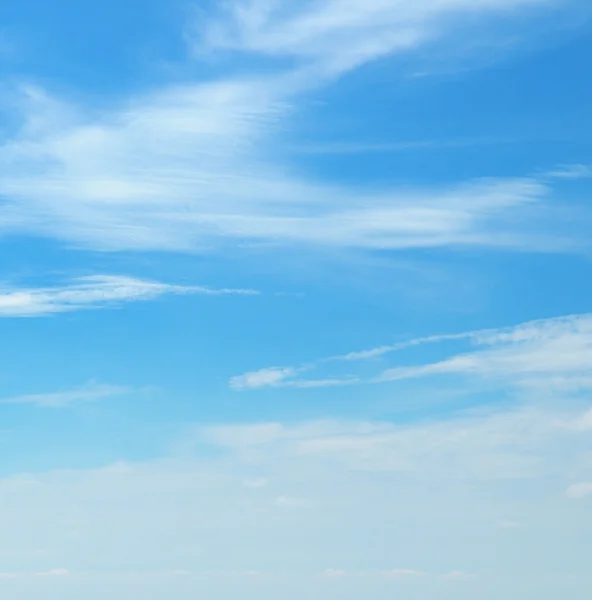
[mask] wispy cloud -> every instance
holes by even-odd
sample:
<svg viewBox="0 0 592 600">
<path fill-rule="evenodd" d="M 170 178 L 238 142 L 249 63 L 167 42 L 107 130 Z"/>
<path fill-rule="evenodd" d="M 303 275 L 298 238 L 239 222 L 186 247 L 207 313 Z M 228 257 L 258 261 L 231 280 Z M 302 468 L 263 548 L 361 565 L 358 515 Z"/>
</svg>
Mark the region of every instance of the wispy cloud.
<svg viewBox="0 0 592 600">
<path fill-rule="evenodd" d="M 93 402 L 107 398 L 125 395 L 133 392 L 135 389 L 125 386 L 118 386 L 93 382 L 83 386 L 63 391 L 45 393 L 24 395 L 5 398 L 0 398 L 0 404 L 26 404 L 44 408 L 61 408 L 69 406 L 73 404 Z"/>
<path fill-rule="evenodd" d="M 292 368 L 286 368 L 270 367 L 258 371 L 250 372 L 234 377 L 230 380 L 230 386 L 234 389 L 248 389 L 264 387 L 276 387 L 286 383 L 286 380 L 296 375 L 299 370 Z"/>
<path fill-rule="evenodd" d="M 287 4 L 257 0 L 229 2 L 220 19 L 205 18 L 197 45 L 212 51 L 228 49 L 294 59 L 294 66 L 283 65 L 273 74 L 230 75 L 216 80 L 165 87 L 150 93 L 137 95 L 101 114 L 56 98 L 38 88 L 25 85 L 18 98 L 20 130 L 0 147 L 1 196 L 0 232 L 20 232 L 63 239 L 97 249 L 157 249 L 207 252 L 252 243 L 314 246 L 318 248 L 397 249 L 450 246 L 464 247 L 477 246 L 548 250 L 574 246 L 574 240 L 562 239 L 556 228 L 533 227 L 527 211 L 545 202 L 552 191 L 547 178 L 474 179 L 447 185 L 355 189 L 313 177 L 287 165 L 279 151 L 291 112 L 305 93 L 326 83 L 322 73 L 340 73 L 395 51 L 414 49 L 451 31 L 457 31 L 464 18 L 514 16 L 529 8 L 544 9 L 561 3 L 547 0 L 489 0 L 477 3 L 464 0 L 422 0 L 412 5 L 395 0 L 340 2 L 333 0 Z"/>
<path fill-rule="evenodd" d="M 281 58 L 292 58 L 309 67 L 320 76 L 336 76 L 378 58 L 397 53 L 408 53 L 448 37 L 452 33 L 464 29 L 464 37 L 472 39 L 467 22 L 474 28 L 479 21 L 499 17 L 514 18 L 518 15 L 523 16 L 530 9 L 545 9 L 562 6 L 563 2 L 544 0 L 489 0 L 478 2 L 466 0 L 419 0 L 411 4 L 400 0 L 353 0 L 345 3 L 338 0 L 310 0 L 281 2 L 265 0 L 238 0 L 223 4 L 220 17 L 216 20 L 201 20 L 195 43 L 197 52 L 229 51 L 248 52 Z"/>
<path fill-rule="evenodd" d="M 241 295 L 252 295 L 258 293 L 254 290 L 232 289 L 215 289 L 197 286 L 179 286 L 143 280 L 129 277 L 109 275 L 94 275 L 77 279 L 63 286 L 31 288 L 0 287 L 0 317 L 31 317 L 87 309 L 96 309 L 134 301 L 150 300 L 168 294 L 195 294 L 218 295 L 236 294 Z"/>
<path fill-rule="evenodd" d="M 474 343 L 483 348 L 472 352 L 458 354 L 439 362 L 410 367 L 394 367 L 383 372 L 379 379 L 385 381 L 443 374 L 461 374 L 493 379 L 497 378 L 520 385 L 550 385 L 564 389 L 589 388 L 592 384 L 590 373 L 592 366 L 592 315 L 579 315 L 571 317 L 528 323 L 512 329 L 491 333 L 482 333 L 473 337 Z"/>
<path fill-rule="evenodd" d="M 592 168 L 590 165 L 578 164 L 573 165 L 565 165 L 552 171 L 548 171 L 545 176 L 550 178 L 561 179 L 574 180 L 590 178 L 592 177 Z"/>
<path fill-rule="evenodd" d="M 236 390 L 241 390 L 256 389 L 265 387 L 284 388 L 311 388 L 334 387 L 338 386 L 351 385 L 359 382 L 358 378 L 352 378 L 302 379 L 297 376 L 308 369 L 306 367 L 294 368 L 288 367 L 284 368 L 272 367 L 242 374 L 238 376 L 232 377 L 229 383 L 230 387 Z"/>
<path fill-rule="evenodd" d="M 357 383 L 377 383 L 446 375 L 470 377 L 504 385 L 557 389 L 574 392 L 592 388 L 592 316 L 585 314 L 529 322 L 515 327 L 474 331 L 456 334 L 428 336 L 394 344 L 319 359 L 303 367 L 286 367 L 276 373 L 275 381 L 268 381 L 262 374 L 268 373 L 266 369 L 233 378 L 230 385 L 236 389 L 253 389 L 271 386 L 280 387 L 313 387 L 316 381 L 301 378 L 302 373 L 324 368 L 333 363 L 367 361 L 420 345 L 468 341 L 471 345 L 471 350 L 461 353 L 455 353 L 438 362 L 407 366 L 400 365 L 389 367 L 373 377 L 333 376 L 318 381 L 330 381 L 334 385 L 345 385 Z"/>
<path fill-rule="evenodd" d="M 0 183 L 0 195 L 6 198 L 0 222 L 0 230 L 15 230 L 58 237 L 100 249 L 173 249 L 205 251 L 243 242 L 331 247 L 383 248 L 388 249 L 458 245 L 532 246 L 534 240 L 519 234 L 521 228 L 503 221 L 505 213 L 524 210 L 545 200 L 551 188 L 533 178 L 471 181 L 445 187 L 368 191 L 308 180 L 292 173 L 273 157 L 275 120 L 285 111 L 273 81 L 233 81 L 167 90 L 135 101 L 131 108 L 97 122 L 79 123 L 60 115 L 69 111 L 37 92 L 27 92 L 31 125 L 22 131 L 20 138 L 0 147 L 0 165 L 5 174 Z"/>
</svg>

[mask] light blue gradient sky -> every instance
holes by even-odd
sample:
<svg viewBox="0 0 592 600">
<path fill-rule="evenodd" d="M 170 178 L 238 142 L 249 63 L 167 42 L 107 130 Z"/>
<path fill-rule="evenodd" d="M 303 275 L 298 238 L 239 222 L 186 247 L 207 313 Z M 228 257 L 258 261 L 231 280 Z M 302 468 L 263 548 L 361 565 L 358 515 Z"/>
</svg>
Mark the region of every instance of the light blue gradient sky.
<svg viewBox="0 0 592 600">
<path fill-rule="evenodd" d="M 128 0 L 98 2 L 6 0 L 0 8 L 0 596 L 9 600 L 235 599 L 412 600 L 588 599 L 592 593 L 589 559 L 592 528 L 592 211 L 590 207 L 592 160 L 591 9 L 585 0 L 230 0 L 223 2 Z"/>
</svg>

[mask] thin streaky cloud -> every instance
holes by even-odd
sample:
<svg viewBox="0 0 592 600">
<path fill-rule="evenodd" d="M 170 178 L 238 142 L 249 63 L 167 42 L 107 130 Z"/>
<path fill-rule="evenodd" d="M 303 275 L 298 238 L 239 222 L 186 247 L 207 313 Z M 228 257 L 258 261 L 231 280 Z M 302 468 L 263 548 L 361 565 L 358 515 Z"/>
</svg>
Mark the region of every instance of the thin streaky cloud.
<svg viewBox="0 0 592 600">
<path fill-rule="evenodd" d="M 592 178 L 592 166 L 584 164 L 575 164 L 571 165 L 565 165 L 554 170 L 544 173 L 544 176 L 548 178 L 574 180 Z"/>
<path fill-rule="evenodd" d="M 284 367 L 281 371 L 264 369 L 232 378 L 230 386 L 239 389 L 254 389 L 266 387 L 321 387 L 324 380 L 327 386 L 339 386 L 366 383 L 380 383 L 446 375 L 468 376 L 513 384 L 530 388 L 543 387 L 562 390 L 566 392 L 592 388 L 590 373 L 592 366 L 592 314 L 583 314 L 532 321 L 513 327 L 481 330 L 456 334 L 429 336 L 377 348 L 320 359 L 303 367 Z M 474 349 L 468 352 L 452 354 L 438 362 L 409 366 L 393 366 L 372 377 L 359 377 L 351 374 L 346 377 L 331 377 L 315 380 L 307 380 L 300 377 L 301 373 L 314 370 L 332 362 L 353 362 L 367 360 L 423 344 L 442 343 L 467 339 Z M 268 381 L 266 377 L 272 376 L 273 381 Z"/>
<path fill-rule="evenodd" d="M 0 398 L 0 404 L 5 405 L 10 404 L 31 405 L 43 408 L 61 408 L 69 406 L 73 404 L 93 402 L 107 398 L 121 396 L 129 394 L 135 391 L 132 387 L 95 383 L 91 383 L 84 386 L 63 391 L 37 394 L 31 394 L 4 398 Z"/>
<path fill-rule="evenodd" d="M 503 16 L 510 20 L 528 15 L 533 11 L 561 7 L 563 3 L 559 0 L 489 0 L 478 2 L 467 0 L 421 0 L 411 3 L 394 0 L 353 0 L 345 3 L 338 0 L 323 0 L 277 3 L 266 0 L 244 0 L 222 4 L 219 17 L 215 19 L 200 19 L 195 31 L 194 48 L 198 55 L 226 51 L 264 55 L 275 58 L 291 58 L 308 67 L 308 76 L 315 72 L 318 77 L 336 77 L 385 56 L 410 53 L 446 39 L 455 33 L 457 46 L 461 37 L 473 40 L 476 15 L 483 21 Z M 472 30 L 464 25 L 466 19 L 473 25 Z"/>
<path fill-rule="evenodd" d="M 320 360 L 324 361 L 354 361 L 365 360 L 379 357 L 389 353 L 420 345 L 472 338 L 480 334 L 482 332 L 465 332 L 467 333 L 436 335 L 418 338 L 394 344 L 382 346 L 365 350 L 352 352 Z"/>
<path fill-rule="evenodd" d="M 273 367 L 245 373 L 231 378 L 228 385 L 233 389 L 239 391 L 263 388 L 297 388 L 304 389 L 334 387 L 338 387 L 356 384 L 360 382 L 360 378 L 354 377 L 311 379 L 304 379 L 299 377 L 300 374 L 315 368 L 314 364 L 296 368 L 290 367 Z"/>
<path fill-rule="evenodd" d="M 99 250 L 157 250 L 216 253 L 229 245 L 265 244 L 314 247 L 318 249 L 349 248 L 363 251 L 445 247 L 476 247 L 560 251 L 577 247 L 578 242 L 558 231 L 557 220 L 535 230 L 528 213 L 546 205 L 553 188 L 537 178 L 473 179 L 449 185 L 417 186 L 413 188 L 351 189 L 334 181 L 318 180 L 282 162 L 283 132 L 289 125 L 289 116 L 305 94 L 329 84 L 335 76 L 397 51 L 412 51 L 450 31 L 459 36 L 463 17 L 519 17 L 527 11 L 563 5 L 559 0 L 489 0 L 477 3 L 466 0 L 422 0 L 412 5 L 395 0 L 339 3 L 334 0 L 288 4 L 285 11 L 264 0 L 224 3 L 220 16 L 201 18 L 194 45 L 211 52 L 228 50 L 294 59 L 295 65 L 281 67 L 273 73 L 231 74 L 222 79 L 166 86 L 145 94 L 138 94 L 97 116 L 97 112 L 58 98 L 39 88 L 24 86 L 13 104 L 20 109 L 15 121 L 24 125 L 0 147 L 0 195 L 5 199 L 0 224 L 0 231 L 55 238 Z"/>
<path fill-rule="evenodd" d="M 254 290 L 240 289 L 218 289 L 199 286 L 180 286 L 116 275 L 94 275 L 76 279 L 62 286 L 29 288 L 22 288 L 5 286 L 0 289 L 0 317 L 32 317 L 88 309 L 97 309 L 134 301 L 152 300 L 165 295 L 196 294 L 211 295 L 254 295 L 258 293 Z"/>
</svg>

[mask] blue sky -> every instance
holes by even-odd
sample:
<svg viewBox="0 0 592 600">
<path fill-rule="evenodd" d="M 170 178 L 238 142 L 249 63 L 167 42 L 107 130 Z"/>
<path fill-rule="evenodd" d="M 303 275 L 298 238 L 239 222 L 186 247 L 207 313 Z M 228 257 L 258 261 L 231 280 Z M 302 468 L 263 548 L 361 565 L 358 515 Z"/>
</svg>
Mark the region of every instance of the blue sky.
<svg viewBox="0 0 592 600">
<path fill-rule="evenodd" d="M 592 49 L 590 8 L 584 0 L 287 0 L 46 2 L 6 0 L 0 8 L 0 521 L 0 595 L 9 600 L 152 598 L 380 600 L 444 600 L 521 598 L 583 600 L 590 597 L 589 542 L 592 531 L 592 211 L 590 207 L 592 98 L 588 64 Z"/>
</svg>

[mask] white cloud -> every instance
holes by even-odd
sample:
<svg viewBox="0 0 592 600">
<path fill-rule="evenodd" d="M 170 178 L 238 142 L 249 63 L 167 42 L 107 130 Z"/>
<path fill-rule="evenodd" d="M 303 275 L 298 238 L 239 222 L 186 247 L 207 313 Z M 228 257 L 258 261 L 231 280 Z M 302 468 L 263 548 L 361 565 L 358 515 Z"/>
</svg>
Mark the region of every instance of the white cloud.
<svg viewBox="0 0 592 600">
<path fill-rule="evenodd" d="M 296 377 L 301 373 L 309 369 L 304 366 L 299 368 L 285 367 L 272 367 L 259 370 L 232 377 L 229 382 L 229 386 L 233 389 L 238 390 L 243 390 L 256 389 L 268 387 L 279 388 L 296 388 L 307 389 L 314 388 L 337 387 L 359 383 L 359 379 L 354 377 L 340 378 L 312 379 L 302 379 Z"/>
<path fill-rule="evenodd" d="M 581 164 L 576 164 L 574 165 L 565 165 L 562 167 L 552 171 L 545 173 L 545 177 L 560 179 L 575 180 L 580 179 L 584 179 L 592 177 L 592 166 Z"/>
<path fill-rule="evenodd" d="M 585 482 L 581 483 L 570 485 L 566 492 L 566 496 L 571 499 L 577 500 L 585 498 L 592 495 L 592 482 Z"/>
<path fill-rule="evenodd" d="M 99 249 L 165 249 L 206 251 L 238 243 L 304 244 L 322 247 L 397 248 L 456 245 L 533 245 L 500 219 L 509 211 L 520 210 L 545 199 L 549 188 L 534 179 L 486 180 L 463 183 L 446 188 L 406 190 L 388 189 L 376 192 L 348 189 L 337 185 L 304 180 L 279 164 L 271 125 L 284 110 L 275 82 L 228 82 L 163 91 L 155 97 L 138 98 L 131 108 L 97 123 L 61 123 L 46 100 L 36 101 L 29 118 L 49 110 L 48 123 L 23 130 L 19 138 L 0 147 L 0 166 L 5 174 L 0 183 L 0 195 L 6 198 L 0 229 L 55 236 Z M 503 228 L 504 234 L 491 235 L 491 229 Z"/>
<path fill-rule="evenodd" d="M 403 596 L 410 585 L 420 597 L 443 598 L 449 582 L 434 574 L 445 573 L 454 581 L 465 577 L 449 573 L 459 564 L 469 573 L 480 573 L 496 562 L 495 580 L 481 575 L 470 584 L 485 592 L 505 581 L 505 588 L 526 597 L 534 594 L 532 578 L 514 580 L 516 570 L 571 574 L 580 589 L 586 589 L 587 553 L 592 522 L 560 496 L 567 475 L 585 482 L 590 472 L 584 433 L 562 425 L 580 417 L 580 413 L 526 408 L 463 414 L 432 423 L 361 423 L 356 421 L 254 424 L 231 427 L 200 427 L 190 435 L 198 441 L 194 454 L 103 468 L 28 474 L 0 479 L 0 548 L 5 574 L 0 586 L 44 585 L 12 595 L 12 587 L 1 588 L 7 597 L 100 599 L 108 588 L 112 598 L 141 597 L 161 598 L 197 596 L 220 599 L 242 597 L 356 599 L 367 593 L 379 600 L 392 598 L 396 588 Z M 492 535 L 491 526 L 508 516 L 531 525 L 518 536 Z M 254 472 L 271 483 L 253 493 L 242 485 Z M 544 600 L 558 597 L 558 582 L 545 579 Z M 295 506 L 285 499 L 307 499 L 313 510 L 284 510 Z M 265 587 L 247 577 L 248 572 L 266 572 Z M 53 577 L 12 577 L 12 573 L 52 573 Z M 317 576 L 329 565 L 334 565 L 336 578 Z M 346 572 L 347 589 L 340 587 L 340 571 Z M 192 571 L 182 578 L 174 573 L 181 569 Z M 282 497 L 284 506 L 275 508 L 273 503 Z M 56 565 L 68 565 L 68 576 Z M 486 540 L 475 553 L 476 540 Z M 245 444 L 258 452 L 244 453 Z M 70 593 L 60 585 L 75 586 Z"/>
<path fill-rule="evenodd" d="M 546 178 L 480 179 L 439 186 L 353 188 L 305 176 L 302 169 L 289 167 L 282 158 L 282 131 L 289 126 L 290 112 L 306 90 L 324 83 L 306 67 L 311 60 L 325 71 L 339 72 L 400 48 L 412 48 L 445 29 L 457 30 L 453 16 L 478 17 L 521 13 L 520 8 L 561 4 L 550 0 L 487 0 L 476 3 L 465 0 L 424 0 L 411 4 L 397 0 L 305 2 L 284 7 L 265 1 L 226 3 L 231 13 L 215 24 L 206 18 L 205 45 L 212 48 L 238 44 L 239 49 L 295 57 L 297 64 L 272 75 L 229 78 L 169 87 L 127 99 L 121 106 L 99 114 L 51 97 L 47 92 L 28 86 L 14 104 L 21 108 L 22 129 L 0 147 L 0 195 L 3 199 L 0 232 L 17 232 L 54 237 L 101 250 L 148 249 L 212 252 L 227 248 L 254 244 L 312 246 L 319 248 L 396 249 L 448 246 L 486 246 L 552 250 L 576 244 L 573 239 L 562 239 L 556 228 L 533 227 L 527 212 L 545 201 L 551 190 Z"/>
<path fill-rule="evenodd" d="M 286 380 L 296 375 L 298 371 L 291 368 L 285 368 L 271 367 L 233 377 L 230 381 L 230 387 L 237 390 L 258 388 L 263 387 L 276 387 L 285 384 Z"/>
<path fill-rule="evenodd" d="M 319 359 L 301 367 L 285 367 L 282 372 L 287 375 L 270 384 L 263 378 L 254 378 L 252 388 L 271 386 L 284 387 L 311 387 L 317 382 L 328 381 L 334 386 L 361 383 L 376 383 L 450 375 L 468 377 L 492 385 L 510 385 L 523 388 L 574 393 L 592 389 L 592 315 L 585 314 L 534 321 L 514 327 L 484 330 L 445 335 L 428 336 L 398 343 Z M 425 344 L 445 344 L 459 342 L 470 342 L 470 350 L 463 353 L 448 353 L 448 357 L 437 362 L 408 366 L 393 366 L 370 378 L 352 375 L 338 377 L 332 373 L 331 377 L 314 380 L 309 380 L 299 377 L 300 372 L 331 368 L 336 364 L 370 360 Z M 577 427 L 586 428 L 590 424 L 583 419 Z M 248 375 L 232 378 L 239 381 Z M 256 373 L 266 373 L 264 369 Z"/>
<path fill-rule="evenodd" d="M 570 317 L 533 322 L 508 330 L 474 336 L 475 344 L 484 348 L 473 352 L 458 354 L 440 362 L 414 367 L 397 367 L 389 369 L 380 376 L 381 380 L 393 380 L 444 374 L 457 374 L 472 375 L 490 379 L 500 379 L 520 385 L 579 390 L 589 388 L 592 384 L 590 373 L 592 366 L 592 318 L 589 314 Z"/>
<path fill-rule="evenodd" d="M 542 9 L 561 6 L 563 2 L 556 0 L 483 0 L 479 2 L 468 0 L 422 0 L 412 3 L 401 0 L 304 0 L 300 2 L 265 0 L 238 0 L 222 4 L 222 14 L 218 20 L 201 19 L 195 42 L 197 52 L 210 52 L 220 50 L 257 53 L 275 57 L 289 57 L 314 68 L 317 75 L 337 75 L 355 68 L 365 63 L 387 55 L 415 51 L 461 30 L 468 40 L 473 37 L 464 25 L 468 22 L 474 30 L 484 20 L 492 20 L 496 17 L 524 17 L 526 9 Z M 491 43 L 499 44 L 499 37 Z"/>
<path fill-rule="evenodd" d="M 447 341 L 451 341 L 469 339 L 475 336 L 475 332 L 469 332 L 465 333 L 429 336 L 410 340 L 394 344 L 382 346 L 366 350 L 350 352 L 346 354 L 323 359 L 325 361 L 335 361 L 339 360 L 348 361 L 354 361 L 370 359 L 379 357 L 389 353 L 405 349 L 416 346 L 427 344 L 433 344 Z"/>
<path fill-rule="evenodd" d="M 30 404 L 38 407 L 47 408 L 60 408 L 68 406 L 75 403 L 81 403 L 92 402 L 106 398 L 124 395 L 135 391 L 129 387 L 95 383 L 90 384 L 69 390 L 49 393 L 33 394 L 4 398 L 0 398 L 0 404 Z"/>
<path fill-rule="evenodd" d="M 0 317 L 31 317 L 85 309 L 100 308 L 132 301 L 150 300 L 166 294 L 205 294 L 210 295 L 237 294 L 242 295 L 257 294 L 254 290 L 213 289 L 196 286 L 177 286 L 128 277 L 108 275 L 96 275 L 76 279 L 68 284 L 60 287 L 17 288 L 4 286 L 0 288 Z"/>
</svg>

